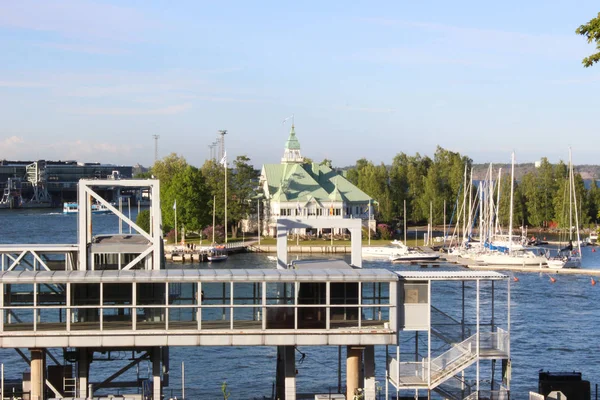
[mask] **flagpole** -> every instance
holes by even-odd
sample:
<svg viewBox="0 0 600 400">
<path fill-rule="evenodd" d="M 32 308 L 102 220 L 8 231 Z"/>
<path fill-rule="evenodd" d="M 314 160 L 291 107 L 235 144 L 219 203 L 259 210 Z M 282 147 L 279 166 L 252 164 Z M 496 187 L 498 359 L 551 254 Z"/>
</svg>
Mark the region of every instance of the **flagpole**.
<svg viewBox="0 0 600 400">
<path fill-rule="evenodd" d="M 369 214 L 368 227 L 368 231 L 369 235 L 368 237 L 368 241 L 369 247 L 371 244 L 371 232 L 370 228 L 371 214 L 371 201 L 369 198 Z"/>
<path fill-rule="evenodd" d="M 226 244 L 228 240 L 228 236 L 227 215 L 227 174 L 228 176 L 227 169 L 228 162 L 227 161 L 226 151 L 224 157 L 225 158 L 224 162 L 225 176 L 225 202 L 224 200 L 225 208 L 225 242 Z"/>
<path fill-rule="evenodd" d="M 175 216 L 175 244 L 176 246 L 178 242 L 177 231 L 177 214 L 176 199 L 175 202 L 174 206 Z"/>
</svg>

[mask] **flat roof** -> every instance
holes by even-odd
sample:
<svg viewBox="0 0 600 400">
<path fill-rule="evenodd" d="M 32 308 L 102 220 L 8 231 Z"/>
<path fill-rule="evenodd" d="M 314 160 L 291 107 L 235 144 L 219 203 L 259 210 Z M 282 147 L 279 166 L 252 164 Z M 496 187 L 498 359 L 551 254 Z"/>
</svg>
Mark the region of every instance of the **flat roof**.
<svg viewBox="0 0 600 400">
<path fill-rule="evenodd" d="M 149 283 L 172 282 L 283 282 L 398 282 L 398 276 L 390 271 L 383 269 L 307 269 L 297 270 L 289 269 L 285 270 L 273 269 L 166 269 L 162 270 L 115 270 L 93 271 L 7 271 L 0 273 L 0 283 L 15 284 L 22 284 L 45 283 L 49 284 L 66 283 L 127 283 L 136 282 Z"/>
<path fill-rule="evenodd" d="M 432 281 L 436 280 L 441 281 L 456 280 L 460 281 L 473 280 L 503 280 L 508 279 L 508 276 L 494 271 L 394 271 L 400 278 L 400 280 L 413 281 L 424 281 L 422 280 Z"/>
</svg>

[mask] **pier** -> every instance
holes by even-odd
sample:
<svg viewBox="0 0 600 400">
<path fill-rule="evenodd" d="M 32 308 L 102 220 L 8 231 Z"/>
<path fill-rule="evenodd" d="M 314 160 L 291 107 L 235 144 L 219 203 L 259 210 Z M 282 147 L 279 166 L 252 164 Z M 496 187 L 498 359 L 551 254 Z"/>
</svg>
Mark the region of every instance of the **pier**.
<svg viewBox="0 0 600 400">
<path fill-rule="evenodd" d="M 479 373 L 479 363 L 500 360 L 504 372 L 510 360 L 510 316 L 497 311 L 497 307 L 510 306 L 510 286 L 506 299 L 484 300 L 492 309 L 480 308 L 481 297 L 494 297 L 494 283 L 509 281 L 507 276 L 494 272 L 396 272 L 384 269 L 361 269 L 360 220 L 340 219 L 335 227 L 350 230 L 353 240 L 350 249 L 351 261 L 288 262 L 287 231 L 332 222 L 297 219 L 278 219 L 277 268 L 205 269 L 165 269 L 160 218 L 159 181 L 119 181 L 126 187 L 146 186 L 150 194 L 150 232 L 146 232 L 102 198 L 94 189 L 110 183 L 81 180 L 79 186 L 78 243 L 61 245 L 1 245 L 0 300 L 0 347 L 15 349 L 30 366 L 29 384 L 31 400 L 43 400 L 53 398 L 99 398 L 98 393 L 116 388 L 137 387 L 141 383 L 118 380 L 124 373 L 144 360 L 151 361 L 151 378 L 143 384 L 144 399 L 161 400 L 164 387 L 169 385 L 169 348 L 173 346 L 272 346 L 278 348 L 274 368 L 276 399 L 296 400 L 296 346 L 335 346 L 346 351 L 345 397 L 351 400 L 358 392 L 367 400 L 376 399 L 375 347 L 386 348 L 386 399 L 391 395 L 389 385 L 396 394 L 439 392 L 452 399 L 465 399 L 484 390 L 478 386 L 466 386 L 456 394 L 445 384 L 467 373 Z M 104 204 L 137 234 L 92 235 L 91 199 Z M 462 313 L 433 304 L 431 294 L 438 281 L 454 281 L 462 285 L 463 301 Z M 109 361 L 111 352 L 131 351 L 131 362 L 102 381 L 94 379 L 93 360 Z M 406 337 L 420 344 L 419 333 L 427 338 L 427 345 L 410 354 L 400 354 L 400 342 Z M 510 390 L 509 377 L 499 377 L 491 387 L 500 393 Z M 60 363 L 52 349 L 62 349 L 66 363 Z M 45 363 L 51 358 L 56 365 L 52 369 Z M 492 287 L 485 296 L 480 287 Z M 98 358 L 102 352 L 109 358 Z"/>
</svg>

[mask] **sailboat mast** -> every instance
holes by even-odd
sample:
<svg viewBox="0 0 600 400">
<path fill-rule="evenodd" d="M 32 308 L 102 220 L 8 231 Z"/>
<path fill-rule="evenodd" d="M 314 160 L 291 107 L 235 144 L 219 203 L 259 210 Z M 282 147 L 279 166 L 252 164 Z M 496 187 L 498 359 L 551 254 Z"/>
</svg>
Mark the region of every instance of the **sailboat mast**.
<svg viewBox="0 0 600 400">
<path fill-rule="evenodd" d="M 510 217 L 508 238 L 509 254 L 512 254 L 512 242 L 513 222 L 513 209 L 514 197 L 513 199 L 514 193 L 514 171 L 515 157 L 513 151 L 511 159 L 511 182 L 510 205 Z"/>
<path fill-rule="evenodd" d="M 495 207 L 496 210 L 495 215 L 495 233 L 496 235 L 499 231 L 499 213 L 500 209 L 499 207 L 500 203 L 501 185 L 501 176 L 502 168 L 500 167 L 498 172 L 497 195 L 497 201 Z"/>
<path fill-rule="evenodd" d="M 228 165 L 227 160 L 225 155 L 224 169 L 225 177 L 225 197 L 224 201 L 225 213 L 224 219 L 225 225 L 225 242 L 226 244 L 228 240 L 228 236 L 227 215 L 227 183 L 228 169 Z"/>
<path fill-rule="evenodd" d="M 569 148 L 569 153 L 570 175 L 570 179 L 571 183 L 570 184 L 572 192 L 572 197 L 574 205 L 575 211 L 575 223 L 577 235 L 578 256 L 581 257 L 581 243 L 579 230 L 578 217 L 577 200 L 576 198 L 575 185 L 573 167 L 571 157 L 571 148 Z"/>
<path fill-rule="evenodd" d="M 214 195 L 213 198 L 213 221 L 212 238 L 212 242 L 214 245 L 215 241 L 215 219 L 216 201 L 216 195 Z"/>
<path fill-rule="evenodd" d="M 463 245 L 466 239 L 466 216 L 467 184 L 467 164 L 465 163 L 464 177 L 463 190 L 463 204 L 462 215 L 463 219 L 462 223 L 462 227 Z"/>
</svg>

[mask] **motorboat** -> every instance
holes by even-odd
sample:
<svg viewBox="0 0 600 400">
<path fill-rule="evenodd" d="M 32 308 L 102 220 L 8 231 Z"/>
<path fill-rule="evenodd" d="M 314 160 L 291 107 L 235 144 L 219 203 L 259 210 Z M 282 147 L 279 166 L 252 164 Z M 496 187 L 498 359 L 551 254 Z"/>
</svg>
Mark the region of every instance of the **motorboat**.
<svg viewBox="0 0 600 400">
<path fill-rule="evenodd" d="M 375 258 L 388 259 L 392 256 L 399 253 L 404 251 L 409 248 L 402 242 L 397 240 L 391 241 L 391 245 L 383 246 L 362 246 L 362 256 L 364 257 Z"/>
<path fill-rule="evenodd" d="M 215 262 L 223 261 L 227 260 L 228 257 L 227 250 L 224 246 L 211 246 L 213 247 L 209 248 L 207 257 L 208 261 Z"/>
<path fill-rule="evenodd" d="M 435 253 L 427 253 L 409 249 L 404 253 L 398 253 L 390 256 L 389 260 L 393 262 L 404 262 L 425 261 L 434 261 L 441 257 L 440 255 Z"/>
<path fill-rule="evenodd" d="M 78 203 L 74 202 L 65 202 L 63 205 L 63 214 L 73 214 L 78 213 Z M 103 204 L 97 203 L 91 204 L 91 209 L 92 213 L 97 214 L 103 214 L 112 212 Z"/>
</svg>

